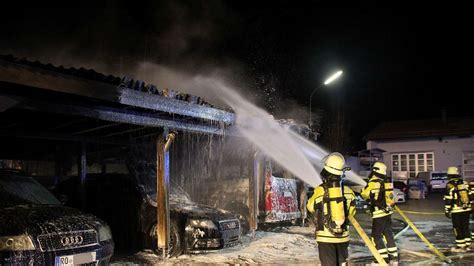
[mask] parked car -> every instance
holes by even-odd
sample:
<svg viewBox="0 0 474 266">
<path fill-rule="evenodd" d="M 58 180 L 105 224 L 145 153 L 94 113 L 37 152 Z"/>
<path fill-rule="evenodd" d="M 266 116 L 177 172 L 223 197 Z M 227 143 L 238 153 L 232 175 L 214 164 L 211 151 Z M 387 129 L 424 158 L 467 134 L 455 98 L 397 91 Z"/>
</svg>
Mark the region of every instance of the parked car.
<svg viewBox="0 0 474 266">
<path fill-rule="evenodd" d="M 90 207 L 92 212 L 110 223 L 114 235 L 120 234 L 117 240 L 122 247 L 134 241 L 137 248 L 150 248 L 158 252 L 156 234 L 156 194 L 144 192 L 130 175 L 122 174 L 88 174 L 86 180 L 86 194 L 94 197 L 94 206 Z M 170 221 L 170 246 L 169 255 L 177 256 L 184 252 L 195 252 L 220 249 L 238 244 L 240 242 L 241 228 L 240 222 L 236 215 L 232 213 L 193 202 L 185 191 L 177 185 L 172 184 L 169 191 Z M 65 195 L 71 204 L 80 204 L 75 195 L 74 184 L 79 183 L 79 179 L 75 177 L 60 183 L 54 193 Z M 124 214 L 129 218 L 123 218 Z"/>
<path fill-rule="evenodd" d="M 92 215 L 83 213 L 75 209 L 62 206 L 60 202 L 44 187 L 32 177 L 18 170 L 0 169 L 0 265 L 69 265 L 84 264 L 107 265 L 114 251 L 114 245 L 109 227 L 105 222 Z"/>
<path fill-rule="evenodd" d="M 393 191 L 394 199 L 396 204 L 399 203 L 405 203 L 406 201 L 406 196 L 404 192 L 397 188 L 394 188 Z"/>
<path fill-rule="evenodd" d="M 444 192 L 444 191 L 449 180 L 446 172 L 431 172 L 430 177 L 430 188 L 431 188 L 430 192 Z"/>
<path fill-rule="evenodd" d="M 409 188 L 408 187 L 406 183 L 402 181 L 393 181 L 394 188 L 398 189 L 404 193 L 405 195 L 405 199 L 409 198 L 408 197 Z"/>
</svg>

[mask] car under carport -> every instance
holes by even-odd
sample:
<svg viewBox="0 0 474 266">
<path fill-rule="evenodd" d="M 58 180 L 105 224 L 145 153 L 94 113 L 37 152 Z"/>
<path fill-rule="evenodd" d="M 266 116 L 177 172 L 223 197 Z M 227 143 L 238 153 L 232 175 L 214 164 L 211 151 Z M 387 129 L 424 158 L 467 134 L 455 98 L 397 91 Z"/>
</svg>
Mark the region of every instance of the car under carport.
<svg viewBox="0 0 474 266">
<path fill-rule="evenodd" d="M 128 148 L 132 147 L 139 141 L 155 147 L 152 156 L 139 166 L 154 170 L 152 179 L 146 178 L 139 174 L 134 174 L 139 182 L 144 181 L 145 185 L 157 190 L 158 213 L 156 219 L 163 219 L 158 221 L 158 247 L 168 247 L 169 239 L 166 233 L 170 227 L 169 218 L 170 214 L 168 198 L 170 157 L 165 149 L 165 144 L 173 130 L 179 133 L 217 135 L 223 134 L 225 129 L 233 123 L 234 117 L 233 113 L 209 104 L 198 97 L 167 89 L 163 90 L 139 80 L 104 75 L 89 69 L 59 67 L 34 61 L 7 56 L 0 56 L 0 142 L 2 146 L 0 153 L 4 165 L 20 161 L 55 162 L 54 166 L 48 165 L 53 183 L 58 182 L 65 177 L 67 171 L 78 176 L 80 180 L 76 193 L 81 197 L 81 209 L 85 209 L 88 199 L 83 189 L 87 181 L 87 169 L 98 165 L 99 172 L 107 172 L 107 167 L 123 163 L 129 154 Z M 38 179 L 44 170 L 38 169 Z"/>
</svg>

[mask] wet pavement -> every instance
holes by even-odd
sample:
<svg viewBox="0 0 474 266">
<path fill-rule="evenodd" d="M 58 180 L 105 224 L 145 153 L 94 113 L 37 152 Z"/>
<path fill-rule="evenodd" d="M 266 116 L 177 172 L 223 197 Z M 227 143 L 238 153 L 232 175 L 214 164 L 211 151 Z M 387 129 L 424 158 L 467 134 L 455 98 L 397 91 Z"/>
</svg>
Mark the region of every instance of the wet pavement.
<svg viewBox="0 0 474 266">
<path fill-rule="evenodd" d="M 432 244 L 447 256 L 453 260 L 453 265 L 474 265 L 474 252 L 458 253 L 454 253 L 449 250 L 454 246 L 455 237 L 453 232 L 451 220 L 445 217 L 444 210 L 444 203 L 442 199 L 443 194 L 429 194 L 425 200 L 410 200 L 403 204 L 399 204 L 398 206 Z M 400 251 L 400 265 L 449 265 L 440 260 L 415 233 L 410 227 L 400 233 L 400 228 L 394 228 L 394 234 L 396 234 L 396 239 L 397 245 Z M 363 249 L 366 248 L 356 240 L 352 242 L 351 264 L 356 265 L 364 265 L 373 259 L 369 257 L 365 257 Z M 364 214 L 359 214 L 358 219 L 366 222 L 363 226 L 366 231 L 370 236 L 370 226 L 367 225 L 367 221 L 363 217 Z M 393 221 L 403 221 L 403 219 L 396 211 L 392 217 Z"/>
</svg>

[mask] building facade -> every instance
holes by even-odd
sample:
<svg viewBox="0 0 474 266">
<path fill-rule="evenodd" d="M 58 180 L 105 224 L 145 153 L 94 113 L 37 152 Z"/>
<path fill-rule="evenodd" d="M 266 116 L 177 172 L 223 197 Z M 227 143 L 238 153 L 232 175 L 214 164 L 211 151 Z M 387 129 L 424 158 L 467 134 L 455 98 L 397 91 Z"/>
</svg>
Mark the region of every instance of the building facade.
<svg viewBox="0 0 474 266">
<path fill-rule="evenodd" d="M 448 121 L 440 119 L 411 121 L 387 122 L 381 124 L 373 130 L 366 136 L 367 144 L 367 149 L 379 149 L 384 151 L 382 160 L 385 162 L 392 175 L 403 173 L 409 178 L 415 178 L 419 172 L 445 172 L 449 166 L 456 166 L 460 168 L 465 178 L 474 180 L 474 119 L 451 119 Z"/>
</svg>

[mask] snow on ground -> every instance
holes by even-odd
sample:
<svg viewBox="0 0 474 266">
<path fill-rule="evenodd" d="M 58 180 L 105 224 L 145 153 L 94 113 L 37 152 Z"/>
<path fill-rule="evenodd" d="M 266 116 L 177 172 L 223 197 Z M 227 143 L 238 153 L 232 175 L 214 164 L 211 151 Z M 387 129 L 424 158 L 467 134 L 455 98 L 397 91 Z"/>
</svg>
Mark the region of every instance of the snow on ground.
<svg viewBox="0 0 474 266">
<path fill-rule="evenodd" d="M 268 232 L 258 231 L 253 239 L 250 234 L 243 236 L 241 245 L 216 251 L 199 254 L 183 255 L 176 258 L 169 258 L 166 262 L 149 250 L 142 251 L 132 255 L 115 257 L 112 264 L 128 265 L 141 264 L 279 264 L 284 265 L 291 264 L 314 265 L 319 263 L 317 248 L 317 244 L 314 238 L 314 228 L 310 227 L 291 226 L 289 227 L 279 227 Z M 431 265 L 436 264 L 441 265 L 437 258 L 424 243 L 416 235 L 412 230 L 408 229 L 401 236 L 395 239 L 400 250 L 402 265 L 410 264 Z M 451 223 L 447 219 L 443 222 L 435 221 L 420 221 L 415 223 L 419 230 L 439 248 L 445 252 L 451 247 L 453 240 Z M 365 244 L 355 232 L 351 232 L 351 241 L 349 249 L 349 256 L 350 265 L 364 265 L 374 260 Z M 447 255 L 458 255 L 447 252 Z M 366 230 L 370 235 L 370 229 Z"/>
<path fill-rule="evenodd" d="M 252 263 L 293 264 L 311 264 L 318 263 L 318 258 L 317 245 L 313 234 L 315 228 L 293 226 L 291 227 L 280 227 L 268 232 L 257 231 L 254 238 L 249 234 L 242 237 L 242 244 L 237 246 L 207 253 L 190 255 L 182 255 L 176 258 L 171 258 L 166 261 L 172 264 L 178 263 L 192 263 L 233 264 Z M 112 262 L 117 264 L 138 263 L 147 263 L 151 264 L 164 262 L 150 251 L 143 251 L 131 256 L 120 258 Z"/>
<path fill-rule="evenodd" d="M 237 246 L 207 253 L 190 255 L 182 255 L 176 258 L 170 258 L 164 263 L 160 257 L 147 250 L 130 255 L 117 255 L 113 257 L 112 264 L 129 265 L 138 264 L 279 264 L 283 265 L 292 264 L 314 265 L 319 263 L 317 245 L 314 236 L 314 227 L 288 226 L 290 227 L 277 227 L 271 230 L 263 231 L 257 231 L 254 239 L 249 235 L 242 236 L 242 243 Z M 441 197 L 437 196 L 431 200 L 418 201 L 405 205 L 399 205 L 403 209 L 413 211 L 425 211 L 440 212 L 440 214 L 432 215 L 427 215 L 412 213 L 408 214 L 420 231 L 438 248 L 448 256 L 457 259 L 457 263 L 468 265 L 474 265 L 474 252 L 461 254 L 451 253 L 448 249 L 454 245 L 454 236 L 451 221 L 444 216 Z M 443 265 L 429 248 L 418 237 L 412 230 L 408 228 L 395 240 L 400 250 L 401 265 Z M 371 254 L 363 241 L 351 226 L 351 240 L 349 248 L 349 265 L 364 265 L 373 261 Z M 370 237 L 371 218 L 365 213 L 359 212 L 356 218 Z M 393 216 L 395 234 L 402 229 L 398 213 Z M 460 261 L 459 255 L 464 256 Z"/>
<path fill-rule="evenodd" d="M 314 238 L 314 228 L 310 227 L 291 226 L 289 227 L 278 227 L 273 230 L 265 232 L 261 231 L 257 231 L 253 240 L 250 234 L 242 237 L 242 244 L 237 246 L 207 253 L 188 255 L 182 255 L 176 258 L 171 258 L 166 261 L 170 264 L 201 264 L 255 264 L 312 264 L 319 263 L 317 248 L 317 244 Z M 401 250 L 402 262 L 427 261 L 425 260 L 436 259 L 423 242 L 409 229 L 397 239 L 397 244 Z M 355 232 L 351 232 L 351 242 L 349 250 L 351 264 L 356 264 L 372 260 L 369 250 L 359 237 Z M 164 264 L 162 259 L 148 250 L 145 250 L 133 255 L 116 258 L 112 264 Z M 430 234 L 430 238 L 434 238 L 436 234 L 440 234 L 441 238 L 446 245 L 450 244 L 451 239 L 442 232 L 450 231 L 451 226 L 449 222 L 431 222 L 418 222 L 417 226 L 424 234 Z M 432 232 L 436 229 L 441 231 L 437 233 Z"/>
</svg>

